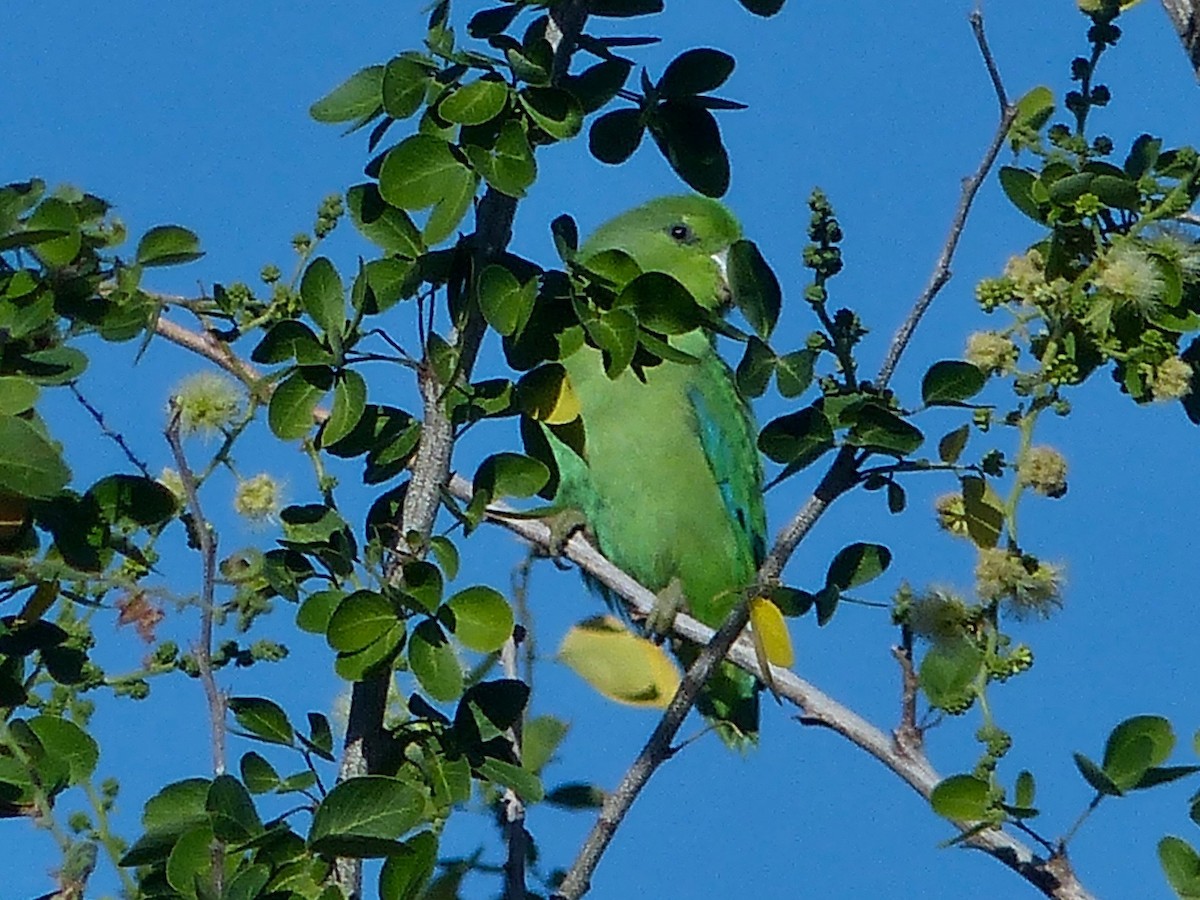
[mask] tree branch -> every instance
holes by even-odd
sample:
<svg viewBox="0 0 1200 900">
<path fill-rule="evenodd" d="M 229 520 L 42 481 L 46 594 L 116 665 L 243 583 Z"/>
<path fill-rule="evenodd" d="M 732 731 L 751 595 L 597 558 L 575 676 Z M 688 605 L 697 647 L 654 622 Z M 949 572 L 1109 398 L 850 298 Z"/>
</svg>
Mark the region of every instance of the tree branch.
<svg viewBox="0 0 1200 900">
<path fill-rule="evenodd" d="M 750 639 L 741 633 L 745 615 L 734 614 L 717 632 L 685 614 L 677 614 L 672 632 L 683 639 L 706 646 L 648 742 L 607 802 L 585 848 L 589 855 L 602 852 L 632 801 L 627 792 L 644 785 L 655 767 L 670 756 L 669 737 L 663 738 L 679 716 L 679 709 L 703 684 L 692 677 L 702 660 L 711 656 L 711 666 L 723 659 L 766 681 Z M 884 764 L 926 800 L 941 778 L 920 747 L 905 746 L 788 669 L 772 666 L 770 672 L 780 698 L 799 708 L 801 723 L 826 727 Z M 1092 896 L 1079 882 L 1065 856 L 1041 857 L 1016 837 L 996 828 L 966 838 L 964 845 L 987 853 L 1017 873 L 1046 896 L 1058 900 L 1093 900 Z M 626 601 L 631 609 L 646 616 L 653 609 L 656 596 L 612 564 L 581 535 L 575 534 L 563 545 L 563 555 Z M 549 553 L 554 544 L 550 527 L 540 520 L 514 516 L 512 510 L 497 503 L 487 510 L 487 520 L 499 524 Z M 578 860 L 556 896 L 573 900 L 585 892 L 594 864 Z M 469 482 L 456 475 L 449 484 L 452 494 L 465 500 L 473 496 Z M 806 506 L 821 509 L 812 499 Z M 718 654 L 726 646 L 729 654 Z"/>
<path fill-rule="evenodd" d="M 175 460 L 191 517 L 191 528 L 202 556 L 202 583 L 200 599 L 201 626 L 199 639 L 195 647 L 195 657 L 209 712 L 213 773 L 217 776 L 225 774 L 225 725 L 226 701 L 214 678 L 211 654 L 212 650 L 217 543 L 212 527 L 204 515 L 199 499 L 197 480 L 191 469 L 182 445 L 180 433 L 180 410 L 172 400 L 172 411 L 165 435 Z M 224 843 L 215 840 L 210 849 L 212 864 L 212 887 L 218 895 L 222 893 L 225 869 Z"/>
<path fill-rule="evenodd" d="M 1200 79 L 1200 11 L 1196 0 L 1162 0 L 1162 5 L 1171 20 L 1176 32 L 1182 43 L 1186 55 L 1195 75 Z"/>
<path fill-rule="evenodd" d="M 876 388 L 882 389 L 888 384 L 917 326 L 938 294 L 952 277 L 951 265 L 968 218 L 974 199 L 996 160 L 1017 114 L 1016 107 L 1010 106 L 984 31 L 982 13 L 977 8 L 970 16 L 971 26 L 1001 107 L 1001 114 L 997 129 L 977 170 L 964 182 L 958 206 L 947 237 L 928 283 L 894 337 L 875 381 Z"/>
</svg>

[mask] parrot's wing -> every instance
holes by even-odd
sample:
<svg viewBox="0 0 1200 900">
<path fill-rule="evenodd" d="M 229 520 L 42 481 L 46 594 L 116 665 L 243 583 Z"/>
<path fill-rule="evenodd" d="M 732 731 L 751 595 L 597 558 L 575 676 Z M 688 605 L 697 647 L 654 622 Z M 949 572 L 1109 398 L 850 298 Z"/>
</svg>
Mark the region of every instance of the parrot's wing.
<svg viewBox="0 0 1200 900">
<path fill-rule="evenodd" d="M 736 392 L 732 370 L 714 353 L 700 361 L 701 370 L 687 393 L 694 412 L 701 446 L 741 545 L 738 550 L 746 552 L 756 569 L 765 556 L 766 527 L 762 490 L 762 470 L 757 452 L 753 422 L 743 400 Z"/>
</svg>

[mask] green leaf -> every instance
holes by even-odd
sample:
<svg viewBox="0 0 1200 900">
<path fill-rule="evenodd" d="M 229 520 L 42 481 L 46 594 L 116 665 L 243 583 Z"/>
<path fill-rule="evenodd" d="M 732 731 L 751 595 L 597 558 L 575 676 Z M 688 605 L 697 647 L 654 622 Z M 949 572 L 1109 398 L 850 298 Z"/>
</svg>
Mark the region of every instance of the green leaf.
<svg viewBox="0 0 1200 900">
<path fill-rule="evenodd" d="M 692 95 L 707 93 L 721 86 L 733 72 L 735 65 L 733 57 L 719 50 L 708 48 L 698 48 L 686 51 L 675 58 L 667 67 L 658 84 L 658 89 L 664 98 L 678 99 Z"/>
<path fill-rule="evenodd" d="M 487 457 L 477 470 L 473 482 L 474 493 L 482 491 L 492 499 L 503 496 L 520 497 L 533 497 L 549 481 L 550 473 L 545 464 L 531 457 L 509 452 L 502 452 Z"/>
<path fill-rule="evenodd" d="M 292 440 L 304 437 L 309 434 L 313 426 L 313 414 L 317 404 L 331 386 L 332 372 L 324 367 L 305 366 L 294 371 L 278 385 L 271 397 L 268 408 L 268 424 L 273 434 L 283 440 Z"/>
<path fill-rule="evenodd" d="M 76 258 L 82 245 L 79 216 L 73 205 L 52 196 L 43 201 L 26 221 L 25 226 L 28 231 L 55 231 L 64 233 L 62 237 L 39 241 L 32 249 L 34 253 L 45 265 L 55 268 L 66 266 Z"/>
<path fill-rule="evenodd" d="M 594 785 L 574 782 L 562 784 L 554 788 L 546 794 L 545 801 L 554 806 L 572 811 L 600 809 L 603 805 L 605 798 L 605 791 Z"/>
<path fill-rule="evenodd" d="M 217 775 L 210 786 L 206 802 L 206 809 L 210 813 L 214 835 L 220 840 L 235 843 L 243 842 L 262 833 L 264 829 L 251 797 L 245 786 L 235 778 L 227 774 Z"/>
<path fill-rule="evenodd" d="M 682 180 L 695 190 L 709 197 L 721 197 L 727 192 L 730 180 L 730 165 L 716 120 L 708 110 L 687 101 L 667 100 L 656 107 L 648 122 L 651 134 L 660 151 L 671 167 Z"/>
<path fill-rule="evenodd" d="M 930 798 L 931 805 L 938 814 L 953 821 L 966 822 L 978 821 L 986 818 L 990 810 L 989 789 L 987 782 L 970 775 L 954 775 L 942 780 L 933 788 Z"/>
<path fill-rule="evenodd" d="M 484 586 L 473 586 L 458 592 L 447 601 L 446 606 L 453 616 L 452 624 L 447 625 L 459 641 L 469 649 L 485 653 L 490 653 L 500 649 L 512 634 L 514 622 L 511 606 L 501 593 L 492 588 Z"/>
<path fill-rule="evenodd" d="M 987 549 L 996 547 L 1003 528 L 1005 515 L 1003 502 L 982 477 L 972 475 L 961 478 L 965 517 L 968 535 L 978 548 Z"/>
<path fill-rule="evenodd" d="M 756 245 L 752 241 L 738 240 L 729 248 L 727 260 L 728 275 L 734 302 L 758 335 L 765 341 L 769 340 L 777 322 L 782 302 L 782 292 L 777 278 Z"/>
<path fill-rule="evenodd" d="M 795 466 L 803 460 L 806 465 L 834 446 L 832 426 L 822 411 L 811 406 L 802 410 L 776 418 L 766 425 L 758 437 L 758 446 L 767 457 L 776 462 Z"/>
<path fill-rule="evenodd" d="M 172 833 L 179 834 L 199 823 L 207 821 L 206 804 L 210 780 L 202 778 L 192 778 L 167 785 L 146 802 L 142 816 L 142 823 L 147 832 Z"/>
<path fill-rule="evenodd" d="M 1100 174 L 1091 182 L 1090 189 L 1104 205 L 1113 208 L 1122 209 L 1136 212 L 1141 207 L 1141 193 L 1136 183 L 1126 178 L 1104 174 Z"/>
<path fill-rule="evenodd" d="M 400 619 L 392 603 L 380 593 L 367 590 L 358 590 L 346 596 L 333 611 L 329 621 L 326 637 L 330 647 L 337 651 L 351 653 L 364 649 L 387 634 Z"/>
<path fill-rule="evenodd" d="M 1031 89 L 1015 103 L 1017 112 L 1012 128 L 1020 128 L 1035 132 L 1040 130 L 1046 123 L 1054 111 L 1054 96 L 1052 91 L 1044 85 L 1039 85 Z"/>
<path fill-rule="evenodd" d="M 414 260 L 426 251 L 426 247 L 417 228 L 405 211 L 384 201 L 376 185 L 371 183 L 365 183 L 350 188 L 347 193 L 347 205 L 352 222 L 366 238 L 387 252 Z"/>
<path fill-rule="evenodd" d="M 425 242 L 430 245 L 435 245 L 450 236 L 471 207 L 477 185 L 477 178 L 469 169 L 462 167 L 455 176 L 443 180 L 442 185 L 444 191 L 440 199 L 434 206 L 422 232 Z"/>
<path fill-rule="evenodd" d="M 70 471 L 62 459 L 59 449 L 37 428 L 27 420 L 9 415 L 0 415 L 0 490 L 17 496 L 35 498 L 49 498 L 63 489 L 71 478 Z"/>
<path fill-rule="evenodd" d="M 438 848 L 438 839 L 432 832 L 423 831 L 410 838 L 391 851 L 383 865 L 379 878 L 379 900 L 416 900 L 424 895 L 423 889 L 433 874 L 437 860 Z"/>
<path fill-rule="evenodd" d="M 537 775 L 519 766 L 490 757 L 487 757 L 478 767 L 479 774 L 488 780 L 500 786 L 512 789 L 521 799 L 530 804 L 540 802 L 544 797 L 544 789 Z"/>
<path fill-rule="evenodd" d="M 279 785 L 281 780 L 276 770 L 266 759 L 256 752 L 250 751 L 242 756 L 239 767 L 242 779 L 251 793 L 265 793 L 275 790 Z"/>
<path fill-rule="evenodd" d="M 58 385 L 67 383 L 79 377 L 87 368 L 88 358 L 83 352 L 73 347 L 61 346 L 22 354 L 15 362 L 14 369 L 39 384 L 46 385 Z"/>
<path fill-rule="evenodd" d="M 386 154 L 379 172 L 379 193 L 388 204 L 405 209 L 424 209 L 444 199 L 449 189 L 455 187 L 469 171 L 453 153 L 449 144 L 443 139 L 428 134 L 415 134 L 405 139 Z"/>
<path fill-rule="evenodd" d="M 883 545 L 857 542 L 840 550 L 829 566 L 826 579 L 826 584 L 845 590 L 865 584 L 880 576 L 889 567 L 892 557 L 891 551 Z"/>
<path fill-rule="evenodd" d="M 432 613 L 436 612 L 441 603 L 444 584 L 441 572 L 435 565 L 424 560 L 410 560 L 402 565 L 402 582 L 406 593 L 412 598 L 426 611 Z"/>
<path fill-rule="evenodd" d="M 610 111 L 595 119 L 590 128 L 588 138 L 590 152 L 597 160 L 610 165 L 621 164 L 631 157 L 641 143 L 645 131 L 641 110 L 636 108 L 627 108 Z"/>
<path fill-rule="evenodd" d="M 932 706 L 954 710 L 962 708 L 963 702 L 970 699 L 970 689 L 978 674 L 983 661 L 983 653 L 971 642 L 963 637 L 956 640 L 934 644 L 927 652 L 921 663 L 919 674 L 920 685 Z"/>
<path fill-rule="evenodd" d="M 1168 882 L 1179 897 L 1191 900 L 1200 896 L 1200 857 L 1188 842 L 1175 836 L 1166 836 L 1159 841 L 1157 849 L 1161 867 Z"/>
<path fill-rule="evenodd" d="M 323 445 L 335 443 L 349 435 L 357 425 L 365 412 L 367 386 L 364 378 L 357 371 L 346 369 L 338 373 L 334 386 L 334 394 L 332 410 L 321 431 L 321 441 Z"/>
<path fill-rule="evenodd" d="M 566 722 L 549 714 L 532 718 L 525 723 L 522 730 L 522 749 L 521 757 L 522 765 L 528 770 L 539 773 L 555 758 L 555 752 L 565 738 L 571 726 Z"/>
<path fill-rule="evenodd" d="M 309 111 L 312 118 L 321 123 L 336 123 L 371 118 L 382 106 L 382 88 L 385 72 L 385 65 L 375 65 L 361 70 L 312 105 Z"/>
<path fill-rule="evenodd" d="M 1035 782 L 1032 773 L 1023 769 L 1018 775 L 1015 786 L 1014 797 L 1016 807 L 1028 808 L 1032 807 L 1035 801 Z"/>
<path fill-rule="evenodd" d="M 333 363 L 333 354 L 324 347 L 314 331 L 301 321 L 285 319 L 274 323 L 251 352 L 251 359 L 255 362 L 266 364 L 286 362 L 293 359 L 300 365 L 327 365 Z"/>
<path fill-rule="evenodd" d="M 522 329 L 530 316 L 536 296 L 537 284 L 535 278 L 523 286 L 506 267 L 489 263 L 480 274 L 478 282 L 478 296 L 481 311 L 489 325 L 504 336 L 510 336 Z"/>
<path fill-rule="evenodd" d="M 441 701 L 455 700 L 461 695 L 463 688 L 463 672 L 456 656 L 440 627 L 433 620 L 425 620 L 415 628 L 408 646 L 409 663 L 413 672 L 421 686 L 433 699 Z"/>
<path fill-rule="evenodd" d="M 627 60 L 616 58 L 600 61 L 576 75 L 568 75 L 562 83 L 576 97 L 585 113 L 593 113 L 608 104 L 619 92 L 624 85 L 632 68 L 632 64 Z"/>
<path fill-rule="evenodd" d="M 489 9 L 485 9 L 475 13 L 468 22 L 468 34 L 474 38 L 487 38 L 504 32 L 512 23 L 522 8 L 515 3 L 511 3 L 498 7 Z"/>
<path fill-rule="evenodd" d="M 871 402 L 862 406 L 857 415 L 855 423 L 846 438 L 848 444 L 880 452 L 903 456 L 914 453 L 925 440 L 920 430 L 892 411 Z"/>
<path fill-rule="evenodd" d="M 151 478 L 121 474 L 104 477 L 90 487 L 87 492 L 108 522 L 119 527 L 159 525 L 168 521 L 175 515 L 179 505 L 174 495 L 165 485 Z"/>
<path fill-rule="evenodd" d="M 1079 753 L 1074 753 L 1073 758 L 1078 769 L 1088 784 L 1100 794 L 1110 796 L 1122 796 L 1123 792 L 1119 786 L 1115 784 L 1103 769 L 1087 757 Z"/>
<path fill-rule="evenodd" d="M 1143 134 L 1134 140 L 1129 153 L 1124 163 L 1124 170 L 1130 178 L 1137 179 L 1151 171 L 1159 156 L 1162 145 L 1161 139 L 1155 138 L 1148 134 Z"/>
<path fill-rule="evenodd" d="M 699 326 L 703 318 L 702 311 L 692 294 L 676 278 L 661 272 L 648 272 L 638 275 L 626 284 L 616 300 L 616 307 L 632 307 L 640 325 L 652 331 L 665 335 L 678 335 L 693 330 Z"/>
<path fill-rule="evenodd" d="M 384 70 L 380 84 L 380 100 L 387 115 L 393 119 L 402 120 L 411 116 L 423 105 L 431 76 L 424 66 L 409 58 L 399 56 L 389 61 Z"/>
<path fill-rule="evenodd" d="M 454 543 L 449 538 L 439 535 L 430 538 L 430 550 L 448 580 L 454 580 L 457 576 L 460 564 L 459 553 Z"/>
<path fill-rule="evenodd" d="M 935 363 L 926 373 L 922 381 L 922 399 L 927 406 L 947 405 L 958 405 L 979 393 L 986 384 L 986 376 L 980 369 L 968 362 L 948 360 L 944 360 Z"/>
<path fill-rule="evenodd" d="M 446 95 L 437 108 L 438 115 L 447 122 L 465 125 L 480 125 L 496 117 L 505 107 L 508 97 L 508 87 L 498 76 L 486 75 L 479 79 L 460 87 Z"/>
<path fill-rule="evenodd" d="M 1103 760 L 1103 770 L 1122 791 L 1133 789 L 1152 766 L 1158 766 L 1167 759 L 1175 743 L 1175 737 L 1169 721 L 1163 717 L 1142 715 L 1130 718 L 1117 725 L 1107 738 Z"/>
<path fill-rule="evenodd" d="M 262 864 L 253 864 L 238 871 L 226 884 L 223 900 L 255 900 L 261 896 L 264 888 L 271 879 L 272 870 L 269 866 Z"/>
<path fill-rule="evenodd" d="M 196 234 L 184 227 L 167 225 L 154 227 L 145 233 L 139 242 L 136 253 L 136 262 L 144 267 L 177 265 L 193 261 L 202 257 L 204 253 L 200 249 L 200 241 Z"/>
<path fill-rule="evenodd" d="M 756 15 L 763 17 L 770 17 L 776 15 L 783 7 L 785 0 L 739 0 L 744 8 Z"/>
<path fill-rule="evenodd" d="M 815 362 L 817 358 L 817 351 L 809 349 L 791 352 L 779 357 L 775 366 L 777 387 L 781 395 L 786 398 L 795 398 L 807 391 L 813 380 Z"/>
<path fill-rule="evenodd" d="M 340 335 L 344 322 L 344 311 L 345 305 L 343 284 L 337 271 L 331 262 L 325 257 L 318 257 L 308 265 L 301 280 L 300 290 L 301 300 L 306 311 L 325 333 Z"/>
<path fill-rule="evenodd" d="M 1033 189 L 1036 179 L 1033 173 L 1026 170 L 1004 165 L 999 171 L 998 176 L 1002 188 L 1009 199 L 1018 210 L 1039 223 L 1045 223 L 1045 217 L 1038 202 L 1033 195 Z"/>
<path fill-rule="evenodd" d="M 939 460 L 951 466 L 957 462 L 966 446 L 970 433 L 970 426 L 965 424 L 941 437 L 938 446 Z"/>
<path fill-rule="evenodd" d="M 183 897 L 198 897 L 195 886 L 206 879 L 212 867 L 212 853 L 211 846 L 214 840 L 213 828 L 206 823 L 187 832 L 180 837 L 171 850 L 165 868 L 165 876 L 168 883 Z"/>
<path fill-rule="evenodd" d="M 502 125 L 492 152 L 470 144 L 465 148 L 465 152 L 472 165 L 484 178 L 489 185 L 502 193 L 515 198 L 521 198 L 536 179 L 536 164 L 532 148 L 521 124 L 514 120 L 508 120 Z"/>
<path fill-rule="evenodd" d="M 400 851 L 397 839 L 422 822 L 425 801 L 420 792 L 413 787 L 394 778 L 374 775 L 347 779 L 334 786 L 314 813 L 307 843 L 312 852 L 330 856 L 349 856 L 367 858 L 387 856 Z"/>
<path fill-rule="evenodd" d="M 329 761 L 333 761 L 333 738 L 330 724 L 328 718 L 322 713 L 309 712 L 307 716 L 310 732 L 306 745 L 313 749 L 317 754 Z"/>
<path fill-rule="evenodd" d="M 761 396 L 766 390 L 771 376 L 775 369 L 777 360 L 774 353 L 769 346 L 755 336 L 751 336 L 747 343 L 744 354 L 736 369 L 736 382 L 738 390 L 744 397 L 753 398 Z"/>
<path fill-rule="evenodd" d="M 521 103 L 535 124 L 550 137 L 559 140 L 565 140 L 575 136 L 582 129 L 583 111 L 575 97 L 564 89 L 552 87 L 535 87 L 531 86 L 521 90 L 518 96 Z"/>
<path fill-rule="evenodd" d="M 664 8 L 663 0 L 593 0 L 589 5 L 590 15 L 602 17 L 633 17 L 656 14 L 662 12 Z"/>
<path fill-rule="evenodd" d="M 228 706 L 239 726 L 251 735 L 267 743 L 289 746 L 294 746 L 294 730 L 284 711 L 279 705 L 268 699 L 253 697 L 236 697 L 228 699 Z"/>
<path fill-rule="evenodd" d="M 71 784 L 86 782 L 94 773 L 99 757 L 99 744 L 87 733 L 72 721 L 51 715 L 38 715 L 28 720 L 27 725 L 41 743 L 46 752 L 66 764 Z"/>
</svg>

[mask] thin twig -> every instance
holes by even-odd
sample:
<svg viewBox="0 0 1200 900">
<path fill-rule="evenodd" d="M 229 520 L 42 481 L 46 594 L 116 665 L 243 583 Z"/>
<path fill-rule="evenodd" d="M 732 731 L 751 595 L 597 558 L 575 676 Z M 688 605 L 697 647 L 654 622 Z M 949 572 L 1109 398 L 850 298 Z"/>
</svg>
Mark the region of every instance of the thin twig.
<svg viewBox="0 0 1200 900">
<path fill-rule="evenodd" d="M 503 828 L 507 850 L 504 868 L 505 882 L 505 900 L 525 900 L 528 894 L 526 886 L 526 861 L 528 850 L 528 833 L 525 826 L 526 808 L 522 798 L 511 788 L 506 788 L 500 801 L 503 814 Z M 518 627 L 502 647 L 500 657 L 501 665 L 506 677 L 510 679 L 518 679 L 518 646 L 525 629 Z M 510 730 L 508 736 L 518 761 L 522 754 L 522 732 L 521 723 L 519 719 Z"/>
<path fill-rule="evenodd" d="M 974 200 L 1002 148 L 1017 114 L 1017 109 L 1009 104 L 984 32 L 982 15 L 977 8 L 970 17 L 972 28 L 1001 106 L 1000 120 L 994 135 L 977 170 L 964 181 L 960 198 L 947 238 L 942 248 L 927 286 L 915 302 L 912 309 L 892 340 L 875 382 L 876 388 L 881 389 L 887 386 L 917 326 L 935 298 L 952 277 L 951 266 Z"/>
<path fill-rule="evenodd" d="M 924 733 L 917 723 L 917 701 L 919 686 L 919 679 L 913 664 L 913 649 L 911 629 L 906 626 L 902 629 L 903 641 L 901 646 L 894 647 L 892 651 L 901 669 L 901 709 L 900 722 L 893 734 L 898 748 L 909 755 L 917 754 L 923 752 Z"/>
<path fill-rule="evenodd" d="M 926 799 L 942 779 L 919 747 L 915 753 L 899 747 L 893 738 L 788 669 L 772 666 L 770 674 L 781 699 L 799 708 L 803 724 L 824 726 L 877 759 Z M 1040 856 L 1017 838 L 1000 829 L 987 829 L 965 840 L 963 845 L 983 851 L 1001 862 L 1049 897 L 1058 900 L 1095 900 L 1077 880 L 1065 855 Z M 562 554 L 626 602 L 635 614 L 649 615 L 657 597 L 607 560 L 582 534 L 575 534 L 562 547 Z M 737 636 L 724 659 L 766 681 L 750 638 L 741 634 L 736 614 L 717 632 L 682 612 L 675 617 L 673 632 L 677 637 L 705 646 L 702 659 L 711 647 L 713 665 L 721 659 L 716 654 L 729 632 Z M 486 517 L 546 551 L 556 547 L 550 527 L 540 520 L 513 516 L 508 508 L 499 503 L 487 509 Z M 651 739 L 635 761 L 635 767 L 655 762 L 655 754 L 669 753 L 669 745 Z M 469 482 L 457 475 L 450 481 L 450 490 L 456 497 L 467 499 L 473 494 Z M 697 689 L 690 670 L 681 687 L 681 694 Z M 664 716 L 676 720 L 678 693 Z M 567 893 L 568 886 L 565 882 L 558 896 L 577 897 L 580 893 Z M 600 839 L 616 825 L 601 825 Z M 573 891 L 587 880 L 580 877 L 569 887 Z M 644 785 L 647 776 L 630 779 Z"/>
<path fill-rule="evenodd" d="M 164 433 L 173 455 L 185 494 L 194 532 L 202 557 L 202 582 L 200 600 L 200 636 L 195 648 L 197 667 L 209 710 L 211 737 L 212 763 L 214 775 L 221 776 L 225 771 L 225 725 L 226 703 L 214 677 L 211 654 L 213 637 L 214 591 L 217 574 L 217 538 L 201 507 L 196 479 L 189 465 L 180 436 L 180 409 L 172 402 L 171 416 Z M 215 842 L 212 847 L 213 889 L 218 896 L 223 890 L 224 866 L 224 850 L 221 842 Z"/>
<path fill-rule="evenodd" d="M 129 445 L 123 435 L 109 427 L 102 412 L 87 399 L 82 393 L 75 382 L 70 382 L 68 386 L 74 396 L 81 406 L 86 410 L 96 423 L 103 435 L 117 444 L 129 462 L 147 478 L 152 478 L 146 463 L 137 456 Z"/>
</svg>

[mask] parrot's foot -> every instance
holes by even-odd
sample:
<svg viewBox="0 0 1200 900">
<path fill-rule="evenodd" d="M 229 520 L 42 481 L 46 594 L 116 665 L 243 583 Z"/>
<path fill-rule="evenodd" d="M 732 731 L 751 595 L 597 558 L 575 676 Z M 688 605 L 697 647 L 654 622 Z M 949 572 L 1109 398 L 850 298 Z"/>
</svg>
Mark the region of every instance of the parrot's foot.
<svg viewBox="0 0 1200 900">
<path fill-rule="evenodd" d="M 686 599 L 680 581 L 674 577 L 667 586 L 657 594 L 654 606 L 646 618 L 645 626 L 650 637 L 660 643 L 670 632 L 674 624 L 676 615 L 684 608 Z"/>
<path fill-rule="evenodd" d="M 550 530 L 550 537 L 546 552 L 552 557 L 561 557 L 565 550 L 565 545 L 575 533 L 582 531 L 591 539 L 587 526 L 587 520 L 582 511 L 571 507 L 566 507 L 544 517 L 543 520 Z"/>
</svg>

